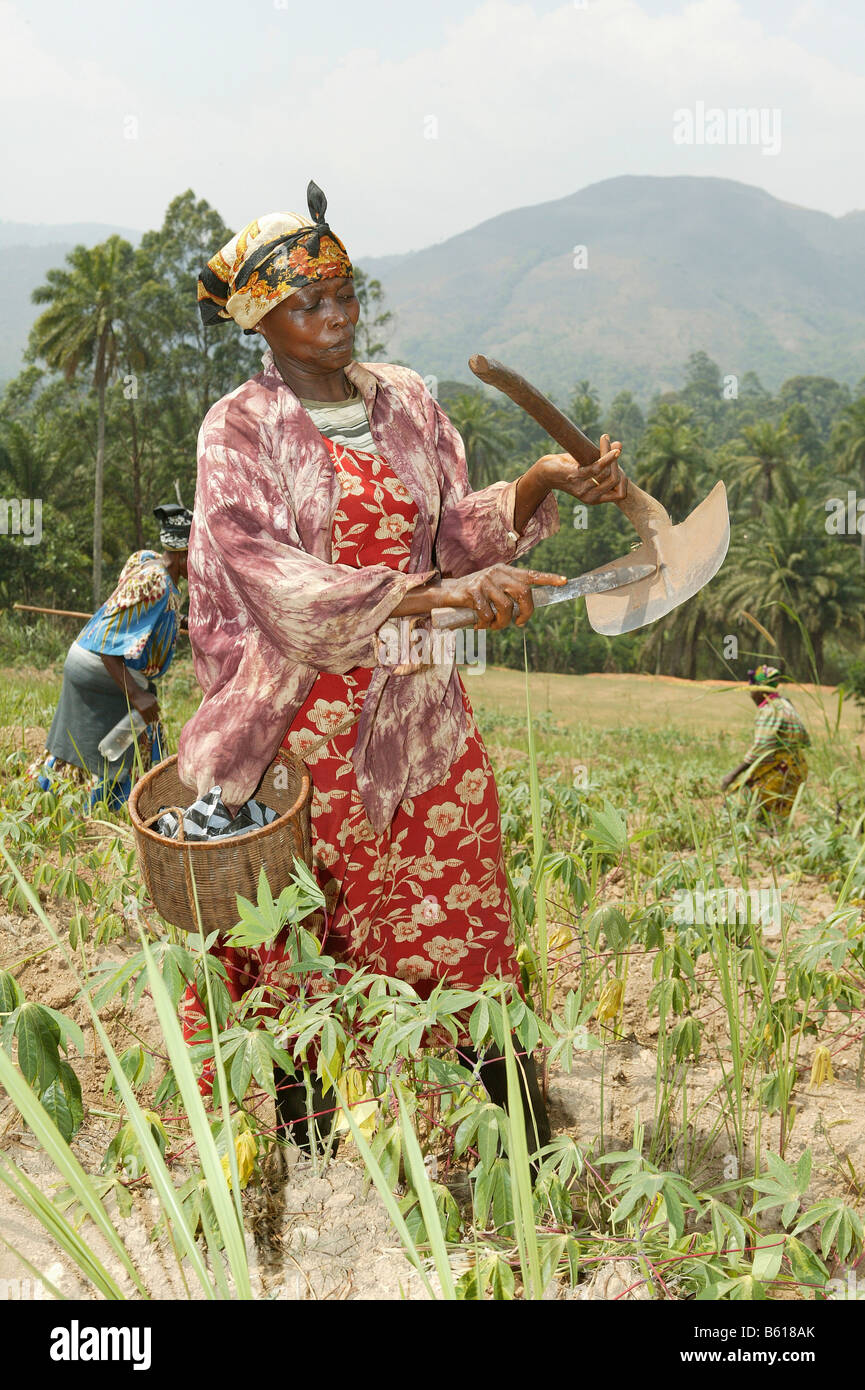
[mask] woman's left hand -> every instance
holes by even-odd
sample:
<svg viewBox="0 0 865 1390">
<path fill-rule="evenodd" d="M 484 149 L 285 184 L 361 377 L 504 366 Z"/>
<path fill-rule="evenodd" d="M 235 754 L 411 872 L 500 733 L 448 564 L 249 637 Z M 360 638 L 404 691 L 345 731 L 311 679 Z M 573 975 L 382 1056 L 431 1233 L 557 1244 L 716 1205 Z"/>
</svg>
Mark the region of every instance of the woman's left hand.
<svg viewBox="0 0 865 1390">
<path fill-rule="evenodd" d="M 622 445 L 617 441 L 611 445 L 609 435 L 602 435 L 600 442 L 601 456 L 595 464 L 582 466 L 569 454 L 546 455 L 537 462 L 543 466 L 545 479 L 551 489 L 557 489 L 568 493 L 587 506 L 623 500 L 627 494 L 628 479 L 618 466 Z"/>
</svg>

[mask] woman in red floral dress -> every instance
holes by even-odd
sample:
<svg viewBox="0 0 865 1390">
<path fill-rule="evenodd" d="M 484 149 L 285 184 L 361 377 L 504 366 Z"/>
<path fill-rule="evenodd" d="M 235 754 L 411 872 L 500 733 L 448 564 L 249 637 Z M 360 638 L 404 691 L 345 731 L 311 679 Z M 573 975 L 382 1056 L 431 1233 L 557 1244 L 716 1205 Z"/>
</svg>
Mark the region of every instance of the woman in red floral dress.
<svg viewBox="0 0 865 1390">
<path fill-rule="evenodd" d="M 490 977 L 516 978 L 496 787 L 488 759 L 465 693 L 466 736 L 446 778 L 434 788 L 401 802 L 388 828 L 376 836 L 359 795 L 350 759 L 355 735 L 354 724 L 321 746 L 321 738 L 360 712 L 373 669 L 360 667 L 343 675 L 321 672 L 283 740 L 283 747 L 306 760 L 313 778 L 313 860 L 328 902 L 328 952 L 409 982 L 424 996 L 443 977 L 455 986 L 474 987 Z M 358 566 L 380 562 L 405 571 L 418 508 L 383 456 L 327 441 L 343 494 L 333 525 L 333 562 Z"/>
<path fill-rule="evenodd" d="M 517 980 L 496 783 L 464 689 L 453 666 L 417 658 L 389 672 L 381 670 L 381 637 L 396 618 L 427 625 L 433 607 L 471 607 L 478 615 L 477 627 L 496 629 L 531 617 L 531 585 L 565 580 L 506 563 L 558 528 L 554 487 L 591 504 L 622 498 L 628 483 L 606 438 L 598 465 L 581 469 L 569 455 L 546 455 L 518 480 L 471 493 L 460 438 L 414 372 L 385 364 L 353 362 L 352 347 L 359 310 L 347 253 L 324 220 L 324 195 L 311 183 L 308 200 L 314 221 L 277 213 L 251 224 L 210 261 L 199 282 L 204 322 L 232 319 L 268 342 L 264 371 L 212 408 L 199 440 L 199 478 L 190 551 L 190 639 L 205 700 L 180 739 L 180 775 L 201 792 L 218 783 L 229 808 L 250 796 L 278 747 L 304 758 L 312 775 L 313 862 L 327 905 L 327 950 L 338 959 L 404 979 L 425 997 L 440 980 L 471 989 L 490 977 Z M 274 976 L 280 952 L 244 953 L 216 947 L 227 966 L 231 997 Z M 480 1076 L 495 1101 L 504 1100 L 503 1065 L 487 1055 Z M 530 1059 L 524 1065 L 539 1138 L 550 1134 Z M 202 1036 L 203 1014 L 191 991 L 182 1008 L 187 1037 Z M 300 1121 L 306 1101 L 291 1088 L 280 1101 L 283 1122 Z M 433 549 L 445 574 L 429 565 Z"/>
</svg>

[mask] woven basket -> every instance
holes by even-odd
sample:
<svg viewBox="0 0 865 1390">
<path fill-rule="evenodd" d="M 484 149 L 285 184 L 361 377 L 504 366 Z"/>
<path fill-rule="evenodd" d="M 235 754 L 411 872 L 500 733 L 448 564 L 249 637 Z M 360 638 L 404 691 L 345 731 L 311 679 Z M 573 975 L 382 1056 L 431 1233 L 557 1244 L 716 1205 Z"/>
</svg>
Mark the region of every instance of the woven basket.
<svg viewBox="0 0 865 1390">
<path fill-rule="evenodd" d="M 158 764 L 136 783 L 128 804 L 141 868 L 148 891 L 161 917 L 184 931 L 198 931 L 193 880 L 204 931 L 225 930 L 238 922 L 237 893 L 256 901 L 260 869 L 264 867 L 272 893 L 276 896 L 290 881 L 296 857 L 312 868 L 309 806 L 311 789 L 310 773 L 301 759 L 282 751 L 264 775 L 254 796 L 280 815 L 270 824 L 238 836 L 193 842 L 162 836 L 152 826 L 162 811 L 173 810 L 178 814 L 179 836 L 183 836 L 182 811 L 196 800 L 198 795 L 179 780 L 176 755 Z"/>
</svg>

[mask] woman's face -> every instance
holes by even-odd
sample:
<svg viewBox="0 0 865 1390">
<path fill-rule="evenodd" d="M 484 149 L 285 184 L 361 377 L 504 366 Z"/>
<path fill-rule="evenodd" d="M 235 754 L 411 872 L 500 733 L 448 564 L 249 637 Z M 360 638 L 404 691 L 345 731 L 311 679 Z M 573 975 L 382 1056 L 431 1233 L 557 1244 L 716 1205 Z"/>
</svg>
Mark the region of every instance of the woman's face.
<svg viewBox="0 0 865 1390">
<path fill-rule="evenodd" d="M 308 369 L 332 372 L 346 366 L 352 359 L 355 327 L 361 307 L 355 293 L 353 278 L 335 277 L 312 283 L 298 290 L 271 310 L 258 324 L 260 332 L 276 355 L 289 358 Z"/>
</svg>

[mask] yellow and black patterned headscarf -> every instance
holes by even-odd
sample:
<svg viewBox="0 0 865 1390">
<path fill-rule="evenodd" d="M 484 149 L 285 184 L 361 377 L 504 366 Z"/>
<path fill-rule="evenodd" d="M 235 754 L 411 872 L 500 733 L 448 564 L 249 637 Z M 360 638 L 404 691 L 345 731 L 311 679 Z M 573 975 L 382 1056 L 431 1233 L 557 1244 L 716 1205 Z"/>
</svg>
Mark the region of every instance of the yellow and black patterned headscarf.
<svg viewBox="0 0 865 1390">
<path fill-rule="evenodd" d="M 311 282 L 334 277 L 350 277 L 353 273 L 347 250 L 325 220 L 327 201 L 321 189 L 311 180 L 306 191 L 311 220 L 290 212 L 268 214 L 248 224 L 211 258 L 199 276 L 198 303 L 203 323 L 209 325 L 232 319 L 248 334 L 253 332 L 260 319 L 284 299 Z"/>
</svg>

